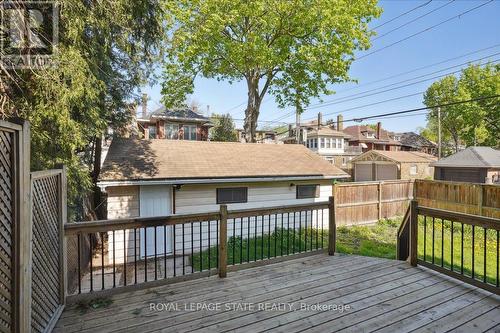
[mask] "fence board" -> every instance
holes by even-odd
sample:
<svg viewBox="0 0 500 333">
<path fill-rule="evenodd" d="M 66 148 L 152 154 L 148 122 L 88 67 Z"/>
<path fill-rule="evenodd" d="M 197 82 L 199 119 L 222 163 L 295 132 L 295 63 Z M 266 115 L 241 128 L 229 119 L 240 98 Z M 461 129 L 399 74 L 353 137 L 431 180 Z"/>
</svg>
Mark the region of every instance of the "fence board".
<svg viewBox="0 0 500 333">
<path fill-rule="evenodd" d="M 469 214 L 489 217 L 500 218 L 500 185 L 492 185 L 472 183 L 465 183 L 441 181 L 415 180 L 415 197 L 418 201 L 420 206 L 428 207 Z"/>
<path fill-rule="evenodd" d="M 334 186 L 334 195 L 336 198 L 337 211 L 336 209 L 336 223 L 338 226 L 347 225 L 356 225 L 372 223 L 377 221 L 382 218 L 393 218 L 397 216 L 403 216 L 412 197 L 413 191 L 413 181 L 409 180 L 399 180 L 395 181 L 361 182 L 338 184 Z"/>
</svg>

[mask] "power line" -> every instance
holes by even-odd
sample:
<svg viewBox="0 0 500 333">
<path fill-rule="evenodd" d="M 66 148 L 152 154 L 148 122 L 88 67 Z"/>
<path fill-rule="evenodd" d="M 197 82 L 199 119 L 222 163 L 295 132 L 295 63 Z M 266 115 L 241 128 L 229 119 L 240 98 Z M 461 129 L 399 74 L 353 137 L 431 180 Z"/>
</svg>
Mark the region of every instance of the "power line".
<svg viewBox="0 0 500 333">
<path fill-rule="evenodd" d="M 346 96 L 336 100 L 331 100 L 327 102 L 318 103 L 305 108 L 309 110 L 331 105 L 343 103 L 349 101 L 355 100 L 359 98 L 363 98 L 368 96 L 372 96 L 373 94 L 364 95 L 365 94 L 382 89 L 387 88 L 418 79 L 441 72 L 469 64 L 475 62 L 483 60 L 500 54 L 500 52 L 494 54 L 483 57 L 478 59 L 472 60 L 456 65 L 432 72 L 408 79 L 403 80 L 376 88 Z M 446 73 L 409 84 L 411 85 L 423 82 L 432 79 L 437 78 L 448 75 L 454 74 L 462 71 L 462 69 Z M 394 89 L 400 89 L 409 85 L 404 85 L 399 87 L 395 87 Z M 488 63 L 493 63 L 498 61 L 499 59 L 492 60 Z M 386 92 L 391 90 L 383 90 Z"/>
<path fill-rule="evenodd" d="M 462 69 L 442 74 L 414 82 L 384 90 L 378 92 L 370 93 L 371 92 L 403 83 L 440 72 L 474 62 L 500 54 L 499 52 L 479 59 L 473 60 L 457 65 L 419 76 L 394 83 L 344 97 L 338 100 L 334 100 L 327 102 L 318 103 L 304 109 L 311 110 L 347 102 L 379 94 L 403 88 L 413 85 L 445 76 L 455 74 L 462 71 Z M 419 92 L 421 93 L 412 94 L 372 103 L 339 111 L 325 114 L 323 115 L 330 115 L 337 114 L 355 109 L 383 103 L 388 101 L 395 100 L 417 95 L 424 92 Z M 296 112 L 292 111 L 273 120 L 281 120 L 287 118 Z M 499 60 L 497 59 L 492 62 L 496 62 Z"/>
<path fill-rule="evenodd" d="M 398 44 L 412 38 L 435 28 L 452 20 L 453 20 L 482 7 L 492 2 L 494 0 L 490 0 L 487 2 L 472 8 L 459 14 L 440 22 L 425 29 L 415 33 L 397 41 L 383 47 L 375 50 L 360 57 L 356 58 L 357 61 L 379 52 L 386 49 Z"/>
<path fill-rule="evenodd" d="M 398 19 L 399 18 L 404 16 L 416 10 L 425 6 L 426 6 L 432 2 L 432 0 L 429 0 L 429 1 L 423 4 L 417 6 L 413 8 L 408 11 L 401 14 L 379 25 L 374 27 L 372 30 L 374 30 L 392 22 Z"/>
<path fill-rule="evenodd" d="M 389 116 L 403 114 L 420 111 L 432 109 L 440 107 L 444 107 L 473 102 L 489 99 L 497 98 L 500 97 L 500 94 L 496 94 L 498 95 L 484 96 L 467 100 L 459 101 L 436 105 L 431 106 L 412 109 L 394 112 L 363 117 L 344 120 L 344 122 L 360 122 L 368 119 L 386 117 L 384 116 Z"/>
<path fill-rule="evenodd" d="M 474 51 L 469 52 L 461 55 L 443 60 L 435 63 L 420 67 L 404 72 L 399 73 L 377 80 L 371 81 L 349 88 L 336 92 L 339 94 L 356 89 L 377 83 L 385 81 L 390 79 L 408 74 L 439 65 L 445 63 L 462 58 L 467 56 L 485 51 L 500 46 L 500 43 L 495 45 L 491 46 Z"/>
<path fill-rule="evenodd" d="M 355 118 L 344 120 L 342 122 L 360 122 L 364 121 L 368 119 L 382 118 L 389 119 L 390 116 L 396 116 L 403 117 L 399 115 L 415 112 L 421 111 L 428 110 L 440 107 L 444 107 L 474 102 L 489 99 L 499 98 L 500 94 L 496 94 L 498 95 L 484 96 L 467 100 L 459 101 L 452 102 L 448 103 L 417 108 L 399 111 L 387 113 L 368 116 L 359 118 Z M 285 134 L 288 130 L 275 134 L 278 135 Z M 425 114 L 424 112 L 420 114 Z"/>
<path fill-rule="evenodd" d="M 415 22 L 428 15 L 441 9 L 442 8 L 447 6 L 455 2 L 455 0 L 451 0 L 443 5 L 432 10 L 409 21 L 393 29 L 389 30 L 389 31 L 378 36 L 372 39 L 372 41 L 382 38 L 404 27 L 409 25 L 414 22 Z"/>
</svg>

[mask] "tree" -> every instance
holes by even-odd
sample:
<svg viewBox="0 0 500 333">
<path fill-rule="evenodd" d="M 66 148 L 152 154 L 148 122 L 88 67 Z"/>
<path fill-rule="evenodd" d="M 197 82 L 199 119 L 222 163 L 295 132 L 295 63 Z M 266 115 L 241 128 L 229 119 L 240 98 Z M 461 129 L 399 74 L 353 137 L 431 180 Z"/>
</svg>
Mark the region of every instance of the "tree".
<svg viewBox="0 0 500 333">
<path fill-rule="evenodd" d="M 162 83 L 163 104 L 173 106 L 184 100 L 186 95 L 193 92 L 194 78 L 198 76 L 231 82 L 245 80 L 247 88 L 247 101 L 244 126 L 247 142 L 254 142 L 258 117 L 262 100 L 267 93 L 273 95 L 280 107 L 293 106 L 300 112 L 309 103 L 311 98 L 333 93 L 328 88 L 329 84 L 350 81 L 348 71 L 354 58 L 354 51 L 367 49 L 370 44 L 369 39 L 374 33 L 368 29 L 368 22 L 382 13 L 375 0 L 352 1 L 348 0 L 318 0 L 313 2 L 304 0 L 285 1 L 277 0 L 174 0 L 166 2 L 166 11 L 169 18 L 169 36 Z"/>
<path fill-rule="evenodd" d="M 214 125 L 210 130 L 210 138 L 212 141 L 229 142 L 235 142 L 238 140 L 237 135 L 232 118 L 229 114 L 225 114 L 221 115 L 213 114 L 212 117 L 212 122 Z"/>
<path fill-rule="evenodd" d="M 484 145 L 499 146 L 500 142 L 500 116 L 500 112 L 497 99 L 487 99 L 478 101 L 447 106 L 441 108 L 442 139 L 445 144 L 449 141 L 453 142 L 454 150 L 457 151 L 461 142 L 468 146 L 477 145 Z M 472 65 L 463 70 L 459 78 L 452 75 L 445 77 L 431 85 L 424 94 L 424 105 L 429 106 L 439 105 L 496 95 L 500 94 L 500 77 L 498 73 L 499 66 L 487 65 L 483 67 L 476 65 Z M 430 137 L 429 133 L 437 133 L 438 112 L 437 108 L 432 108 L 427 117 L 428 121 L 426 130 L 422 132 Z M 433 140 L 434 136 L 428 138 Z"/>
<path fill-rule="evenodd" d="M 92 188 L 99 172 L 94 166 L 100 166 L 98 150 L 101 137 L 107 127 L 122 127 L 131 119 L 130 104 L 136 97 L 135 91 L 149 76 L 154 68 L 152 64 L 159 59 L 164 36 L 163 25 L 164 14 L 157 0 L 139 1 L 122 0 L 97 2 L 92 1 L 68 0 L 60 3 L 59 40 L 57 52 L 53 55 L 55 66 L 50 68 L 34 68 L 13 71 L 3 70 L 0 74 L 2 87 L 8 94 L 10 109 L 2 109 L 4 117 L 15 115 L 30 121 L 32 126 L 32 170 L 51 168 L 60 163 L 68 165 L 68 199 L 70 206 L 79 208 L 77 218 L 82 218 L 82 201 Z"/>
</svg>

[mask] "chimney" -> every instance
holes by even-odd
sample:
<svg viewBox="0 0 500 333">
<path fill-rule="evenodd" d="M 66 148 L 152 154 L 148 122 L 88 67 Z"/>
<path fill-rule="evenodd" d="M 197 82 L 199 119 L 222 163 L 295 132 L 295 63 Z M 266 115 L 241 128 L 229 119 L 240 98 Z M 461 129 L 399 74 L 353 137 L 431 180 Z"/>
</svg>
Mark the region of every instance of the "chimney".
<svg viewBox="0 0 500 333">
<path fill-rule="evenodd" d="M 381 122 L 377 122 L 376 133 L 377 139 L 379 139 L 380 141 L 381 137 Z"/>
<path fill-rule="evenodd" d="M 340 113 L 337 117 L 337 130 L 339 131 L 343 131 L 343 117 Z"/>
<path fill-rule="evenodd" d="M 322 114 L 320 111 L 318 114 L 317 125 L 318 131 L 321 127 L 322 123 Z"/>
<path fill-rule="evenodd" d="M 147 93 L 143 93 L 142 98 L 142 118 L 145 119 L 147 118 L 147 103 L 148 97 Z"/>
</svg>

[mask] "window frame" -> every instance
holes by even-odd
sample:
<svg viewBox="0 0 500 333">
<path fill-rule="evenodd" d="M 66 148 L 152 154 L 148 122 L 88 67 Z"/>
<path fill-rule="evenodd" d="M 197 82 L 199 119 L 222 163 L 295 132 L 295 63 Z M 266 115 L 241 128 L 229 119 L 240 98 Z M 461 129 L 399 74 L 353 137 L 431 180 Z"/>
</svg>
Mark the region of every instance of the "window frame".
<svg viewBox="0 0 500 333">
<path fill-rule="evenodd" d="M 418 166 L 417 164 L 413 164 L 410 166 L 409 173 L 410 175 L 415 176 L 413 175 L 418 175 Z M 413 168 L 415 168 L 415 172 L 413 172 Z"/>
<path fill-rule="evenodd" d="M 165 123 L 164 127 L 165 133 L 165 138 L 167 139 L 174 140 L 178 140 L 179 138 L 179 124 L 175 123 Z M 175 131 L 175 135 L 173 138 L 168 135 L 169 132 L 167 128 L 171 126 L 174 127 L 174 126 L 178 129 Z"/>
<path fill-rule="evenodd" d="M 221 188 L 216 188 L 216 203 L 219 204 L 226 204 L 243 203 L 247 203 L 248 201 L 248 187 L 223 187 Z M 244 194 L 245 198 L 243 201 L 236 200 L 228 201 L 222 201 L 220 197 L 221 196 L 220 191 L 224 191 L 222 190 L 244 190 Z"/>
<path fill-rule="evenodd" d="M 197 141 L 197 125 L 183 125 L 183 130 L 184 134 L 183 136 L 183 140 L 192 141 Z M 189 136 L 191 135 L 194 134 L 194 139 L 188 138 L 187 139 L 188 134 Z M 194 132 L 192 131 L 193 129 L 194 127 Z M 189 131 L 189 135 L 188 133 Z M 188 129 L 190 130 L 187 130 Z"/>
<path fill-rule="evenodd" d="M 304 199 L 319 198 L 320 196 L 320 184 L 298 184 L 300 185 L 296 185 L 296 199 Z M 299 189 L 305 187 L 311 187 L 314 186 L 315 188 L 315 192 L 314 196 L 299 196 Z"/>
<path fill-rule="evenodd" d="M 157 135 L 157 131 L 156 124 L 152 125 L 154 126 L 148 125 L 148 138 L 151 139 L 156 139 Z M 153 132 L 154 134 L 152 137 Z M 153 129 L 153 131 L 150 130 Z"/>
</svg>

